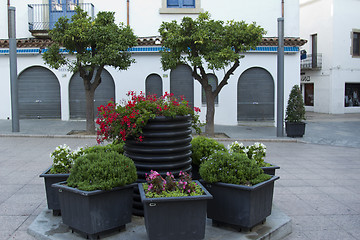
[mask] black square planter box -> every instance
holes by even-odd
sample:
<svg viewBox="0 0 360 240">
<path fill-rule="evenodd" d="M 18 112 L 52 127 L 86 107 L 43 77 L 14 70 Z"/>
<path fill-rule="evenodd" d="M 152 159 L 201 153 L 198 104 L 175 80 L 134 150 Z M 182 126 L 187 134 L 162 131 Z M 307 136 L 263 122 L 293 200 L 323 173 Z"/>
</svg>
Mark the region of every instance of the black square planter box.
<svg viewBox="0 0 360 240">
<path fill-rule="evenodd" d="M 61 182 L 66 181 L 70 174 L 69 173 L 59 174 L 53 174 L 49 173 L 52 166 L 51 166 L 39 176 L 44 178 L 45 188 L 47 201 L 48 209 L 53 210 L 53 215 L 58 216 L 61 214 L 60 208 L 60 204 L 58 196 L 58 192 L 56 189 L 52 188 L 52 184 Z"/>
<path fill-rule="evenodd" d="M 276 169 L 280 169 L 280 167 L 275 165 L 272 165 L 268 167 L 261 167 L 262 170 L 263 168 L 264 173 L 270 175 L 275 175 L 275 173 Z"/>
<path fill-rule="evenodd" d="M 280 178 L 274 175 L 271 179 L 253 186 L 249 186 L 223 183 L 209 183 L 203 182 L 203 184 L 213 196 L 213 200 L 208 201 L 207 213 L 207 217 L 213 220 L 213 223 L 226 224 L 236 227 L 239 230 L 248 230 L 265 221 L 267 216 L 271 214 L 273 195 L 274 181 Z"/>
<path fill-rule="evenodd" d="M 147 198 L 141 183 L 138 185 L 142 202 L 144 207 L 144 213 L 145 225 L 148 237 L 151 240 L 198 240 L 203 239 L 205 235 L 206 217 L 206 209 L 207 201 L 212 198 L 211 194 L 197 181 L 194 181 L 203 188 L 205 195 L 182 197 L 154 198 Z"/>
<path fill-rule="evenodd" d="M 285 129 L 288 137 L 294 137 L 292 138 L 299 137 L 303 137 L 303 136 L 305 133 L 305 129 L 306 123 L 304 122 L 285 122 Z"/>
<path fill-rule="evenodd" d="M 102 190 L 84 191 L 64 185 L 66 182 L 61 183 L 53 184 L 53 187 L 59 191 L 59 197 L 63 223 L 69 226 L 73 230 L 87 237 L 96 239 L 101 234 L 123 229 L 127 223 L 131 223 L 133 190 L 134 184 L 127 185 L 123 187 L 119 187 L 106 191 Z"/>
</svg>

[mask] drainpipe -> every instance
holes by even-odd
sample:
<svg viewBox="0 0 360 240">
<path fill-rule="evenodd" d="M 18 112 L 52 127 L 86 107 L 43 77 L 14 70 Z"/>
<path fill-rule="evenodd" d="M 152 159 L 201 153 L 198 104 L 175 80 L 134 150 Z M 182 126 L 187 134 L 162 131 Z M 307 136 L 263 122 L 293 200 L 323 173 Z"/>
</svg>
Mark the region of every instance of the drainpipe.
<svg viewBox="0 0 360 240">
<path fill-rule="evenodd" d="M 127 26 L 129 26 L 130 25 L 129 20 L 129 13 L 130 15 L 129 10 L 129 0 L 127 0 Z"/>
</svg>

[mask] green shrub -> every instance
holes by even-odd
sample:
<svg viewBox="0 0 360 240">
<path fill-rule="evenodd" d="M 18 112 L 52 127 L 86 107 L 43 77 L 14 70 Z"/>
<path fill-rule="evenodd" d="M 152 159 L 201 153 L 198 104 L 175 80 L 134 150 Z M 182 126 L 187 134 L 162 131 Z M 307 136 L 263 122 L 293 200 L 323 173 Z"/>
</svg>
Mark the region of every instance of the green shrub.
<svg viewBox="0 0 360 240">
<path fill-rule="evenodd" d="M 196 165 L 199 165 L 206 160 L 207 156 L 208 157 L 216 151 L 226 151 L 226 149 L 224 145 L 211 138 L 209 138 L 202 136 L 198 136 L 193 138 L 191 142 L 192 146 L 192 163 Z"/>
<path fill-rule="evenodd" d="M 87 191 L 97 190 L 108 190 L 117 187 L 126 185 L 135 182 L 137 179 L 137 175 L 136 168 L 133 161 L 129 158 L 123 155 L 113 151 L 106 152 L 104 151 L 100 151 L 87 154 L 78 158 L 77 159 L 67 180 L 68 186 Z"/>
<path fill-rule="evenodd" d="M 289 122 L 300 122 L 305 119 L 305 110 L 304 103 L 301 90 L 300 89 L 298 85 L 294 85 L 289 95 L 288 103 L 286 109 L 286 116 L 285 120 Z"/>
<path fill-rule="evenodd" d="M 219 151 L 211 155 L 210 155 L 206 161 L 200 165 L 199 173 L 203 180 L 210 183 L 219 182 L 251 186 L 267 180 L 271 178 L 271 176 L 264 173 L 254 160 L 250 160 L 245 154 L 235 153 L 230 153 L 226 151 Z"/>
<path fill-rule="evenodd" d="M 123 148 L 125 144 L 124 142 L 120 142 L 115 144 L 113 143 L 105 145 L 97 145 L 83 149 L 86 154 L 88 153 L 99 152 L 103 152 L 114 151 L 120 154 L 123 154 L 124 152 Z"/>
</svg>

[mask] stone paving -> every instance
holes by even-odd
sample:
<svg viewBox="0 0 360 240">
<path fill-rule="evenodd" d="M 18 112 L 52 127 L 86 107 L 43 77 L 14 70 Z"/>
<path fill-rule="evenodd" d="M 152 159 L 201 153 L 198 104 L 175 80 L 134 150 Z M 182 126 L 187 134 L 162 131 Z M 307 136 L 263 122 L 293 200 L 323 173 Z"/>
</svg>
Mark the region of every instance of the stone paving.
<svg viewBox="0 0 360 240">
<path fill-rule="evenodd" d="M 268 149 L 266 160 L 281 167 L 276 173 L 281 177 L 275 184 L 274 204 L 285 213 L 292 218 L 292 233 L 284 239 L 289 240 L 303 239 L 350 240 L 360 239 L 360 148 L 355 143 L 360 141 L 359 132 L 360 114 L 348 114 L 341 116 L 315 114 L 312 118 L 308 118 L 306 134 L 303 139 L 276 138 L 274 128 L 253 126 L 217 126 L 216 130 L 221 131 L 225 129 L 225 133 L 231 137 L 225 143 L 235 140 L 251 140 L 247 144 L 259 139 L 267 145 Z M 81 146 L 96 144 L 95 138 L 90 136 L 84 137 L 65 137 L 66 132 L 80 126 L 84 126 L 84 122 L 68 122 L 56 121 L 49 124 L 45 121 L 21 122 L 22 132 L 15 134 L 11 134 L 11 124 L 6 120 L 0 120 L 0 239 L 35 239 L 26 233 L 28 227 L 46 206 L 46 200 L 43 180 L 38 176 L 51 164 L 49 153 L 57 146 L 65 143 L 73 148 Z M 56 128 L 59 124 L 64 126 Z"/>
</svg>

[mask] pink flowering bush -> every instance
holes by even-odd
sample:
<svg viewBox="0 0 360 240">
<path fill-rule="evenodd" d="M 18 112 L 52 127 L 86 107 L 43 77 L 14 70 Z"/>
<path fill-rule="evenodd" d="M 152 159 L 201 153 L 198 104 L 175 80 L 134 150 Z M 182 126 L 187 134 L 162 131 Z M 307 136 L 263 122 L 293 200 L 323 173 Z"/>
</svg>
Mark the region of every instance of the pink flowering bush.
<svg viewBox="0 0 360 240">
<path fill-rule="evenodd" d="M 96 122 L 99 126 L 97 133 L 97 141 L 100 143 L 106 140 L 113 141 L 124 141 L 130 136 L 135 138 L 140 141 L 143 141 L 142 129 L 147 123 L 149 119 L 153 119 L 157 116 L 175 117 L 176 116 L 185 116 L 190 115 L 192 119 L 192 126 L 198 134 L 201 132 L 200 128 L 201 126 L 198 114 L 201 110 L 197 107 L 191 108 L 186 100 L 182 97 L 179 99 L 175 98 L 174 95 L 166 92 L 163 96 L 157 97 L 156 95 L 146 96 L 141 92 L 138 96 L 134 91 L 129 91 L 127 95 L 129 96 L 129 100 L 124 100 L 121 104 L 117 104 L 112 101 L 107 104 L 106 106 L 102 105 L 98 108 L 98 118 Z"/>
<path fill-rule="evenodd" d="M 158 172 L 151 170 L 150 174 L 146 174 L 146 179 L 147 183 L 143 184 L 144 188 L 146 197 L 150 198 L 165 197 L 174 197 L 187 196 L 202 195 L 203 191 L 200 186 L 193 182 L 189 174 L 184 172 L 180 171 L 178 180 L 177 181 L 171 172 L 167 172 L 165 180 Z"/>
</svg>

